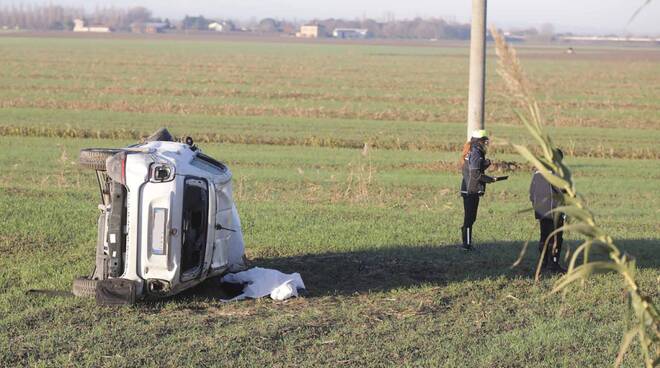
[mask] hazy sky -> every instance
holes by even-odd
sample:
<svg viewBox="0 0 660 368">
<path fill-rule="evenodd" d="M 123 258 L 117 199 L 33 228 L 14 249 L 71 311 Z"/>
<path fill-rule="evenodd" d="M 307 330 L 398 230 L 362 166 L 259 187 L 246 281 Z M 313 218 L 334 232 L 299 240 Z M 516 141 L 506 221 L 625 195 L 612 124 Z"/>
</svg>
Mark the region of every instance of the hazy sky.
<svg viewBox="0 0 660 368">
<path fill-rule="evenodd" d="M 470 16 L 471 0 L 293 0 L 189 0 L 185 1 L 157 0 L 51 0 L 55 4 L 83 6 L 92 11 L 96 6 L 126 7 L 140 5 L 151 9 L 157 17 L 181 18 L 184 14 L 240 19 L 271 17 L 293 19 L 305 19 L 335 17 L 350 18 L 368 17 L 383 19 L 386 13 L 392 13 L 398 18 L 411 18 L 416 16 L 449 18 L 459 21 L 468 21 Z M 660 35 L 660 0 L 653 0 L 632 24 L 626 27 L 627 20 L 645 0 L 489 0 L 489 23 L 494 23 L 502 27 L 534 25 L 551 22 L 560 31 L 595 32 L 601 33 L 618 32 L 630 32 Z M 0 4 L 11 1 L 0 0 Z"/>
</svg>

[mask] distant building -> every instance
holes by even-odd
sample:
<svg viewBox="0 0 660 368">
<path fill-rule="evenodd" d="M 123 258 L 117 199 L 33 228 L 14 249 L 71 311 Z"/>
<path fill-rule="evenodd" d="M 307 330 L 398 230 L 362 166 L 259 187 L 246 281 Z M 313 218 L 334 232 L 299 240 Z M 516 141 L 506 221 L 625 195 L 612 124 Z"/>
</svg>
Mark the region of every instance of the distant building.
<svg viewBox="0 0 660 368">
<path fill-rule="evenodd" d="M 326 35 L 324 27 L 320 25 L 305 25 L 300 27 L 300 31 L 296 33 L 296 37 L 307 38 L 318 38 L 325 37 Z"/>
<path fill-rule="evenodd" d="M 81 19 L 75 19 L 74 22 L 74 26 L 73 31 L 76 32 L 88 32 L 105 33 L 112 32 L 112 29 L 108 27 L 99 25 L 91 26 L 87 26 L 85 25 L 85 21 Z"/>
<path fill-rule="evenodd" d="M 161 33 L 165 31 L 165 30 L 169 28 L 169 24 L 168 23 L 156 22 L 149 22 L 151 23 L 146 23 L 145 28 L 145 32 L 148 33 Z"/>
<path fill-rule="evenodd" d="M 211 30 L 218 32 L 230 32 L 235 30 L 235 27 L 233 23 L 228 21 L 215 21 L 217 22 L 213 22 L 208 25 L 208 29 Z"/>
<path fill-rule="evenodd" d="M 369 37 L 369 29 L 349 28 L 336 28 L 333 32 L 333 37 L 337 38 L 346 39 L 363 39 Z"/>
<path fill-rule="evenodd" d="M 158 33 L 162 33 L 170 27 L 170 23 L 156 22 L 147 22 L 145 23 L 137 22 L 131 24 L 131 31 L 134 33 L 149 33 L 153 34 Z"/>
<path fill-rule="evenodd" d="M 513 43 L 514 42 L 524 42 L 527 40 L 527 36 L 523 34 L 517 34 L 510 32 L 505 32 L 503 33 L 505 40 L 505 41 Z M 492 35 L 488 32 L 489 39 L 492 39 Z"/>
</svg>

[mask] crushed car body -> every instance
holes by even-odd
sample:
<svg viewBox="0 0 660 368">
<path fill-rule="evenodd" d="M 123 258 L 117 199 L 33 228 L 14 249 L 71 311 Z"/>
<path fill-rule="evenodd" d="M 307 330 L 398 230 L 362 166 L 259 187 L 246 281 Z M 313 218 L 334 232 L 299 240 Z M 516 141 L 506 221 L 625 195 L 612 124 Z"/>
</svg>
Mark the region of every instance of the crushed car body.
<svg viewBox="0 0 660 368">
<path fill-rule="evenodd" d="M 80 162 L 83 166 L 96 170 L 101 196 L 95 270 L 91 276 L 74 279 L 73 294 L 80 296 L 95 296 L 98 302 L 104 304 L 123 304 L 146 298 L 170 296 L 196 285 L 208 278 L 246 269 L 244 246 L 240 220 L 232 196 L 232 173 L 226 165 L 206 155 L 187 137 L 184 143 L 175 141 L 166 129 L 161 129 L 143 143 L 120 149 L 81 149 Z"/>
</svg>

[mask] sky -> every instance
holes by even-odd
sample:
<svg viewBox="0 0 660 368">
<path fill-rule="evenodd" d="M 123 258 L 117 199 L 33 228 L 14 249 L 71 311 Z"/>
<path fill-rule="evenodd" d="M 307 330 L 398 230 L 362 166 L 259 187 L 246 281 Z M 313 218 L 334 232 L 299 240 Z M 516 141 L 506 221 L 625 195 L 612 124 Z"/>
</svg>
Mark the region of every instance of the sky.
<svg viewBox="0 0 660 368">
<path fill-rule="evenodd" d="M 155 16 L 176 19 L 181 18 L 185 15 L 203 15 L 210 18 L 225 18 L 243 20 L 268 17 L 304 20 L 333 17 L 351 19 L 366 17 L 383 20 L 387 14 L 393 14 L 397 20 L 416 17 L 440 17 L 461 22 L 468 22 L 470 18 L 471 0 L 267 0 L 110 0 L 51 0 L 52 4 L 80 6 L 92 11 L 96 7 L 119 7 L 144 6 L 152 10 Z M 608 33 L 660 35 L 660 0 L 653 0 L 631 24 L 627 24 L 630 17 L 638 7 L 643 4 L 645 0 L 488 0 L 488 23 L 504 28 L 534 26 L 551 22 L 559 32 L 593 33 L 602 34 Z M 1 4 L 7 0 L 0 0 Z"/>
</svg>

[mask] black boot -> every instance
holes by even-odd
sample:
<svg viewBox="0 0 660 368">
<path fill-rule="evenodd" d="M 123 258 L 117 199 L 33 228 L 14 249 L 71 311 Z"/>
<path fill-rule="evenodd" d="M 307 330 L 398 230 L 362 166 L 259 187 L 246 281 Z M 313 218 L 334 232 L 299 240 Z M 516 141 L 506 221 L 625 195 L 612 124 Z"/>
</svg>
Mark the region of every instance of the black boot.
<svg viewBox="0 0 660 368">
<path fill-rule="evenodd" d="M 463 227 L 461 228 L 462 232 L 462 244 L 461 248 L 466 251 L 469 251 L 473 249 L 472 244 L 472 228 L 470 227 Z"/>
<path fill-rule="evenodd" d="M 567 271 L 560 265 L 558 257 L 553 256 L 551 261 L 549 267 L 550 272 L 558 274 L 565 274 Z"/>
<path fill-rule="evenodd" d="M 555 241 L 554 246 L 547 250 L 551 252 L 551 259 L 550 263 L 549 268 L 551 272 L 560 274 L 564 274 L 568 271 L 561 266 L 559 262 L 562 248 L 563 238 L 563 233 L 559 232 L 554 239 Z M 557 226 L 563 226 L 563 223 L 562 223 Z"/>
<path fill-rule="evenodd" d="M 555 244 L 554 249 L 551 250 L 552 256 L 551 254 L 551 259 L 549 269 L 552 273 L 563 274 L 567 272 L 559 263 L 561 251 L 561 244 L 562 246 L 561 238 L 559 238 L 557 243 Z"/>
</svg>

